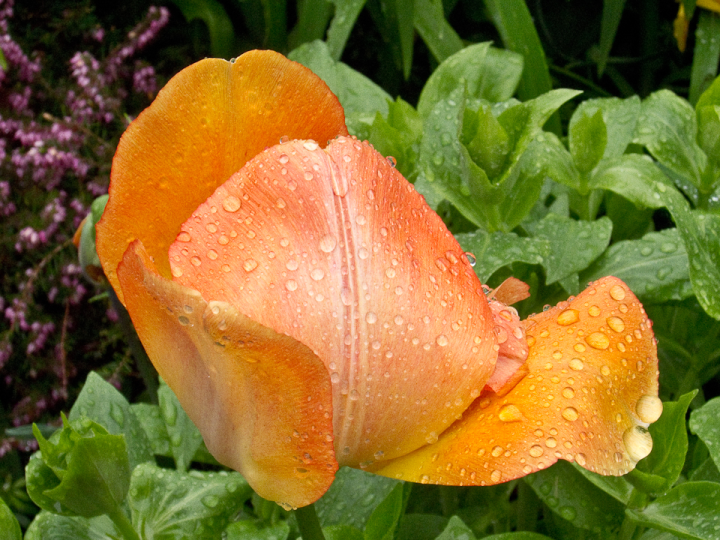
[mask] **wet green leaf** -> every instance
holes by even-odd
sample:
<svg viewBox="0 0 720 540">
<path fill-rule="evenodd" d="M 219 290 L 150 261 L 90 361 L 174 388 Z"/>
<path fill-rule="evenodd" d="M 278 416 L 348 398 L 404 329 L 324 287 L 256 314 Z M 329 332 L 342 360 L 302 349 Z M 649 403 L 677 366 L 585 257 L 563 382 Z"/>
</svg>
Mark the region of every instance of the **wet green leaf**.
<svg viewBox="0 0 720 540">
<path fill-rule="evenodd" d="M 720 396 L 707 402 L 700 408 L 693 411 L 690 417 L 689 425 L 692 432 L 696 434 L 705 444 L 716 466 L 720 467 Z"/>
<path fill-rule="evenodd" d="M 327 34 L 327 45 L 330 56 L 336 61 L 339 61 L 341 57 L 351 31 L 355 24 L 358 17 L 367 0 L 329 0 L 335 7 L 335 13 L 328 29 Z"/>
<path fill-rule="evenodd" d="M 475 540 L 476 538 L 471 529 L 457 516 L 452 516 L 442 533 L 436 537 L 436 540 Z"/>
<path fill-rule="evenodd" d="M 216 0 L 171 0 L 178 7 L 188 22 L 197 19 L 202 21 L 207 27 L 210 37 L 210 48 L 212 56 L 229 60 L 234 54 L 234 31 L 232 23 L 221 3 Z"/>
<path fill-rule="evenodd" d="M 399 481 L 364 472 L 360 470 L 344 467 L 339 470 L 333 483 L 325 495 L 315 503 L 320 522 L 323 527 L 334 525 L 349 525 L 364 531 L 369 519 L 375 509 L 392 491 L 396 486 L 401 485 Z"/>
<path fill-rule="evenodd" d="M 530 264 L 543 264 L 549 255 L 550 244 L 547 240 L 540 238 L 528 238 L 520 237 L 514 233 L 497 232 L 491 233 L 481 230 L 475 232 L 458 234 L 456 238 L 463 248 L 474 255 L 476 259 L 475 272 L 484 284 L 496 270 L 514 262 L 522 262 Z"/>
<path fill-rule="evenodd" d="M 407 502 L 410 492 L 411 484 L 401 482 L 394 486 L 390 492 L 375 508 L 368 519 L 365 526 L 364 535 L 364 540 L 392 540 L 399 523 L 404 513 Z"/>
<path fill-rule="evenodd" d="M 551 467 L 528 476 L 524 480 L 530 485 L 537 495 L 555 514 L 572 523 L 575 527 L 609 535 L 617 531 L 622 523 L 624 506 L 614 498 L 602 491 L 574 469 L 570 462 L 560 461 Z"/>
<path fill-rule="evenodd" d="M 139 422 L 132 412 L 129 403 L 121 393 L 95 373 L 91 372 L 88 376 L 81 392 L 68 415 L 71 422 L 84 416 L 102 425 L 112 434 L 121 434 L 125 437 L 131 469 L 140 463 L 152 460 L 152 452 L 150 444 Z"/>
<path fill-rule="evenodd" d="M 167 539 L 188 538 L 203 540 L 217 539 L 228 524 L 231 516 L 238 511 L 251 495 L 252 491 L 246 481 L 240 474 L 233 472 L 212 473 L 195 471 L 185 474 L 172 470 L 161 468 L 151 464 L 141 464 L 133 471 L 128 498 L 133 524 L 141 538 Z"/>
<path fill-rule="evenodd" d="M 186 472 L 193 457 L 202 443 L 202 437 L 199 431 L 186 414 L 172 390 L 163 381 L 160 386 L 158 392 L 160 410 L 170 442 L 170 449 L 175 460 L 176 468 L 181 472 Z"/>
<path fill-rule="evenodd" d="M 652 161 L 645 157 L 637 154 L 628 154 L 617 158 L 602 160 L 595 170 L 591 172 L 587 180 L 587 189 L 605 189 L 622 196 L 640 208 L 657 208 L 663 205 L 664 198 L 658 190 L 657 185 L 662 183 L 668 189 L 674 189 L 671 183 Z"/>
<path fill-rule="evenodd" d="M 22 540 L 22 535 L 19 523 L 13 513 L 2 498 L 0 498 L 0 540 Z"/>
<path fill-rule="evenodd" d="M 667 493 L 652 502 L 642 510 L 627 509 L 625 514 L 639 524 L 669 532 L 682 538 L 702 540 L 720 540 L 720 514 L 718 510 L 720 506 L 720 485 L 709 482 L 687 482 L 677 486 Z"/>
<path fill-rule="evenodd" d="M 459 51 L 463 48 L 463 42 L 456 32 L 445 18 L 442 0 L 415 0 L 414 21 L 415 28 L 436 60 L 440 63 Z"/>
<path fill-rule="evenodd" d="M 633 487 L 625 477 L 605 476 L 592 472 L 574 463 L 572 463 L 573 468 L 593 484 L 623 504 L 627 504 L 629 502 Z"/>
<path fill-rule="evenodd" d="M 629 479 L 637 487 L 642 488 L 646 485 L 636 481 L 636 477 L 643 479 L 643 475 L 652 475 L 663 478 L 663 483 L 656 483 L 653 479 L 652 492 L 661 493 L 669 489 L 678 479 L 682 471 L 688 449 L 688 442 L 686 422 L 686 416 L 688 408 L 697 391 L 695 390 L 684 395 L 674 402 L 664 402 L 663 407 L 663 413 L 659 420 L 650 425 L 649 430 L 653 440 L 653 449 L 649 456 L 638 463 L 636 470 L 630 475 Z"/>
<path fill-rule="evenodd" d="M 664 302 L 670 300 L 681 300 L 693 294 L 689 279 L 687 255 L 677 229 L 667 229 L 660 232 L 647 233 L 642 239 L 621 241 L 612 245 L 580 276 L 583 283 L 596 280 L 603 276 L 612 275 L 622 279 L 643 302 Z"/>
<path fill-rule="evenodd" d="M 586 174 L 594 168 L 603 157 L 607 145 L 608 137 L 606 126 L 601 110 L 596 110 L 594 114 L 585 114 L 580 116 L 569 129 L 569 149 L 576 167 L 582 174 Z"/>
<path fill-rule="evenodd" d="M 597 111 L 601 111 L 607 134 L 603 155 L 604 159 L 619 157 L 624 154 L 627 147 L 632 141 L 641 107 L 641 101 L 636 95 L 626 99 L 614 98 L 602 98 L 586 100 L 580 103 L 570 119 L 569 132 L 573 131 L 577 122 L 584 117 L 594 115 Z"/>
<path fill-rule="evenodd" d="M 124 538 L 122 534 L 116 527 L 108 516 L 99 516 L 94 518 L 72 517 L 62 516 L 43 510 L 36 517 L 30 525 L 25 536 L 25 540 L 111 540 Z"/>
<path fill-rule="evenodd" d="M 572 274 L 585 269 L 605 250 L 609 242 L 612 230 L 612 223 L 606 216 L 595 221 L 580 221 L 550 213 L 540 221 L 524 223 L 524 228 L 535 237 L 546 240 L 550 246 L 548 256 L 544 258 L 542 264 L 546 271 L 546 283 L 551 284 Z"/>
<path fill-rule="evenodd" d="M 290 532 L 290 528 L 286 521 L 281 521 L 272 525 L 268 525 L 248 520 L 243 520 L 232 523 L 225 529 L 223 538 L 226 540 L 286 540 Z"/>
</svg>

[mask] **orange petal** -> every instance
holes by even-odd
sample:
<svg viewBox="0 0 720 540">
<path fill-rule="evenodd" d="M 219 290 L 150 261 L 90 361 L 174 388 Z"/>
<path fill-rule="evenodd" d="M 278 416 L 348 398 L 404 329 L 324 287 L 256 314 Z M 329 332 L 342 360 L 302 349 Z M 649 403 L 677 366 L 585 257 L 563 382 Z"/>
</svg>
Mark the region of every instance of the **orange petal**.
<svg viewBox="0 0 720 540">
<path fill-rule="evenodd" d="M 202 292 L 204 297 L 228 302 L 259 323 L 289 335 L 308 346 L 325 363 L 333 381 L 335 445 L 339 463 L 353 465 L 400 456 L 423 445 L 452 424 L 480 393 L 494 368 L 496 356 L 492 317 L 481 286 L 458 243 L 411 185 L 371 145 L 340 136 L 323 151 L 314 141 L 295 141 L 270 148 L 249 162 L 189 218 L 169 252 L 175 279 Z"/>
<path fill-rule="evenodd" d="M 115 271 L 128 245 L 136 238 L 141 240 L 163 276 L 170 278 L 167 251 L 183 223 L 197 207 L 248 160 L 267 147 L 278 143 L 280 137 L 313 138 L 322 142 L 347 132 L 342 108 L 325 83 L 306 68 L 272 51 L 252 51 L 241 56 L 233 63 L 217 59 L 205 59 L 183 70 L 166 85 L 151 106 L 134 121 L 121 138 L 113 163 L 109 200 L 102 219 L 97 226 L 97 250 L 108 278 L 122 300 Z"/>
<path fill-rule="evenodd" d="M 574 299 L 526 320 L 530 353 L 527 362 L 530 373 L 503 397 L 488 393 L 480 397 L 455 425 L 441 435 L 439 441 L 373 471 L 387 476 L 418 482 L 443 484 L 488 485 L 511 480 L 547 467 L 559 459 L 574 461 L 588 469 L 605 475 L 621 475 L 632 469 L 651 450 L 652 442 L 645 428 L 659 417 L 663 405 L 658 398 L 657 350 L 651 326 L 639 301 L 619 279 L 610 277 L 599 280 Z"/>
<path fill-rule="evenodd" d="M 241 472 L 252 486 L 262 497 L 295 507 L 306 505 L 318 499 L 328 488 L 338 467 L 332 443 L 332 410 L 330 381 L 325 367 L 309 349 L 292 338 L 277 333 L 252 321 L 224 302 L 207 302 L 198 292 L 162 278 L 141 243 L 136 241 L 131 244 L 118 268 L 118 276 L 133 323 L 149 356 L 201 433 L 211 453 L 222 463 Z"/>
<path fill-rule="evenodd" d="M 489 294 L 490 297 L 508 306 L 530 297 L 529 289 L 529 285 L 518 279 L 513 277 L 509 277 L 503 281 L 500 285 Z"/>
</svg>

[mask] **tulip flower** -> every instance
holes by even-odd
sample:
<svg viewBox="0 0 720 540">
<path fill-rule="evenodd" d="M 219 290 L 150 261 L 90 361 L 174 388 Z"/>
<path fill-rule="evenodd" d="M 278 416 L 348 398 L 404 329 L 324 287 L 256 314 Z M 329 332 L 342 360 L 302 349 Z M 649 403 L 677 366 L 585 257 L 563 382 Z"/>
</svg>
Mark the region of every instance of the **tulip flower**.
<svg viewBox="0 0 720 540">
<path fill-rule="evenodd" d="M 650 323 L 639 301 L 618 278 L 601 279 L 575 298 L 522 321 L 508 304 L 527 295 L 518 282 L 512 280 L 487 296 L 468 257 L 424 199 L 373 146 L 348 136 L 340 103 L 323 82 L 310 71 L 276 53 L 252 51 L 231 62 L 208 59 L 192 65 L 174 77 L 123 135 L 113 162 L 109 202 L 97 229 L 97 250 L 107 278 L 126 307 L 151 360 L 201 432 L 209 450 L 222 463 L 242 473 L 260 496 L 294 508 L 310 504 L 327 491 L 339 466 L 352 466 L 407 481 L 456 485 L 491 485 L 517 478 L 565 459 L 602 474 L 623 475 L 651 451 L 652 442 L 646 427 L 660 416 L 656 346 Z"/>
</svg>

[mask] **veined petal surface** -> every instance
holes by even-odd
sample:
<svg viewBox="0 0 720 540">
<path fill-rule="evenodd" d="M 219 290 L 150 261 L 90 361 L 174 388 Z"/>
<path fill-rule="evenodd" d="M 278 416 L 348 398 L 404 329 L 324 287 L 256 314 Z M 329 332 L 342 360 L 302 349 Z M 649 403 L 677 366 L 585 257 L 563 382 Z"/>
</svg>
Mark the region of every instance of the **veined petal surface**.
<svg viewBox="0 0 720 540">
<path fill-rule="evenodd" d="M 621 475 L 631 470 L 652 449 L 652 441 L 646 427 L 660 416 L 662 405 L 658 397 L 657 351 L 651 324 L 638 300 L 621 280 L 612 277 L 599 280 L 575 298 L 527 319 L 526 328 L 529 347 L 528 374 L 504 396 L 485 392 L 452 427 L 442 434 L 438 442 L 387 464 L 377 464 L 369 469 L 381 475 L 417 482 L 453 485 L 490 485 L 511 480 L 550 466 L 559 459 L 573 461 L 590 470 L 607 475 Z"/>
<path fill-rule="evenodd" d="M 306 68 L 272 51 L 250 51 L 232 62 L 216 59 L 206 59 L 190 66 L 179 73 L 162 89 L 151 106 L 138 116 L 122 136 L 113 161 L 109 200 L 102 219 L 97 226 L 97 249 L 106 274 L 122 301 L 123 297 L 115 272 L 126 248 L 135 238 L 140 239 L 162 275 L 170 278 L 167 251 L 182 224 L 207 197 L 250 159 L 267 147 L 277 144 L 281 137 L 298 138 L 314 138 L 323 144 L 337 135 L 347 134 L 342 107 L 323 81 Z"/>
<path fill-rule="evenodd" d="M 323 149 L 311 140 L 298 140 L 275 146 L 258 155 L 213 194 L 184 225 L 169 253 L 174 280 L 200 291 L 205 298 L 227 302 L 255 321 L 306 344 L 324 363 L 332 380 L 335 446 L 339 463 L 356 466 L 400 456 L 437 439 L 438 435 L 453 423 L 479 394 L 494 368 L 497 352 L 492 317 L 480 283 L 457 242 L 422 198 L 387 160 L 366 143 L 340 136 Z"/>
<path fill-rule="evenodd" d="M 118 268 L 118 276 L 133 323 L 148 354 L 161 375 L 173 390 L 191 419 L 200 430 L 209 449 L 220 462 L 242 473 L 259 495 L 287 506 L 299 507 L 312 503 L 324 493 L 332 482 L 337 468 L 332 440 L 332 408 L 330 380 L 324 365 L 309 349 L 289 336 L 279 334 L 238 313 L 234 307 L 222 302 L 206 301 L 198 292 L 161 277 L 140 241 L 131 244 Z"/>
</svg>

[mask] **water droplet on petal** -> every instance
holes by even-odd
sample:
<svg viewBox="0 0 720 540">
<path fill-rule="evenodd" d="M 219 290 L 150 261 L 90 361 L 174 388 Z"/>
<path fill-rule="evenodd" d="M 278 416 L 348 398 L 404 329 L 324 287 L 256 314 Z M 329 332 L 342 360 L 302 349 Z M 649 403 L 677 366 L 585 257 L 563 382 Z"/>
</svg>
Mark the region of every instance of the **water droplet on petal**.
<svg viewBox="0 0 720 540">
<path fill-rule="evenodd" d="M 241 206 L 241 202 L 239 198 L 233 195 L 229 195 L 229 196 L 225 198 L 222 202 L 222 207 L 226 212 L 233 213 L 239 210 Z"/>
<path fill-rule="evenodd" d="M 578 412 L 575 408 L 571 407 L 568 407 L 563 410 L 561 414 L 562 414 L 563 418 L 571 422 L 577 420 L 579 416 Z"/>
<path fill-rule="evenodd" d="M 594 332 L 585 337 L 585 341 L 592 347 L 596 349 L 603 350 L 608 348 L 610 344 L 609 338 L 604 334 L 600 332 Z"/>
<path fill-rule="evenodd" d="M 298 288 L 298 284 L 295 280 L 289 279 L 291 280 L 286 281 L 285 286 L 288 291 L 294 291 Z"/>
<path fill-rule="evenodd" d="M 500 409 L 498 413 L 498 417 L 501 421 L 506 422 L 513 422 L 522 420 L 522 413 L 516 405 L 512 404 L 506 404 Z"/>
<path fill-rule="evenodd" d="M 652 423 L 658 420 L 662 414 L 663 408 L 662 402 L 658 397 L 650 395 L 643 395 L 638 401 L 636 405 L 636 412 L 641 421 L 647 423 Z"/>
<path fill-rule="evenodd" d="M 542 447 L 538 445 L 533 445 L 529 450 L 530 457 L 531 456 L 536 458 L 543 455 L 544 451 Z"/>
<path fill-rule="evenodd" d="M 181 231 L 177 236 L 177 241 L 182 242 L 190 242 L 191 240 L 191 236 L 188 232 L 184 231 Z"/>
<path fill-rule="evenodd" d="M 395 168 L 397 163 L 396 159 L 392 156 L 388 156 L 387 159 L 388 164 L 392 167 Z"/>
<path fill-rule="evenodd" d="M 312 270 L 310 274 L 311 278 L 315 281 L 319 281 L 323 279 L 324 275 L 325 275 L 323 270 L 319 268 L 316 268 Z"/>
<path fill-rule="evenodd" d="M 635 462 L 642 460 L 649 455 L 652 449 L 653 445 L 652 437 L 648 431 L 640 426 L 635 426 L 626 430 L 623 435 L 623 441 L 630 459 Z"/>
<path fill-rule="evenodd" d="M 197 256 L 193 256 L 191 259 L 191 263 L 195 266 L 197 267 L 201 265 L 202 264 L 202 260 L 198 257 Z"/>
<path fill-rule="evenodd" d="M 473 254 L 469 252 L 465 252 L 464 255 L 471 267 L 474 267 L 476 264 L 476 258 Z"/>
<path fill-rule="evenodd" d="M 619 333 L 625 330 L 625 325 L 623 319 L 616 317 L 609 317 L 606 321 L 609 327 L 614 331 Z"/>
<path fill-rule="evenodd" d="M 315 141 L 310 140 L 303 142 L 303 147 L 309 151 L 313 151 L 317 150 L 319 146 L 318 145 Z"/>
<path fill-rule="evenodd" d="M 366 314 L 365 319 L 365 321 L 369 324 L 373 324 L 378 321 L 377 320 L 377 316 L 374 312 L 370 311 Z"/>
<path fill-rule="evenodd" d="M 254 259 L 250 258 L 244 261 L 243 265 L 243 269 L 247 272 L 251 272 L 257 268 L 258 264 Z"/>
<path fill-rule="evenodd" d="M 624 299 L 626 295 L 626 291 L 625 290 L 622 286 L 618 285 L 614 285 L 610 290 L 610 296 L 614 299 L 618 301 L 620 301 Z"/>
<path fill-rule="evenodd" d="M 497 483 L 502 479 L 502 472 L 499 470 L 493 470 L 490 476 L 491 481 Z"/>
<path fill-rule="evenodd" d="M 583 370 L 584 366 L 584 364 L 582 360 L 578 358 L 575 358 L 571 359 L 568 365 L 572 370 L 579 371 Z"/>
<path fill-rule="evenodd" d="M 576 323 L 579 319 L 579 314 L 578 310 L 574 309 L 566 309 L 559 314 L 557 320 L 558 324 L 562 326 L 567 326 Z"/>
<path fill-rule="evenodd" d="M 447 337 L 443 334 L 442 334 L 437 337 L 436 342 L 438 346 L 444 347 L 444 346 L 448 345 L 449 341 Z"/>
<path fill-rule="evenodd" d="M 575 397 L 575 392 L 573 388 L 569 387 L 565 387 L 562 391 L 562 396 L 567 399 L 571 399 Z"/>
<path fill-rule="evenodd" d="M 588 308 L 588 312 L 590 316 L 595 317 L 597 317 L 601 312 L 600 308 L 596 305 L 593 305 Z"/>
</svg>

